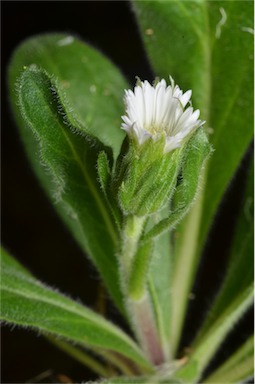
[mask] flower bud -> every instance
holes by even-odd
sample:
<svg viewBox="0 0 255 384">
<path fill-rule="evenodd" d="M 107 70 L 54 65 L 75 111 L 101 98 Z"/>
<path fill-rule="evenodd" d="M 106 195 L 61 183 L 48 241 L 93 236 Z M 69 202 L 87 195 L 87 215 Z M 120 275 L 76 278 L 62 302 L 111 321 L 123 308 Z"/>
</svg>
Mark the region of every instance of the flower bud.
<svg viewBox="0 0 255 384">
<path fill-rule="evenodd" d="M 180 148 L 170 153 L 164 154 L 164 139 L 163 137 L 155 142 L 151 139 L 147 140 L 143 145 L 139 145 L 133 140 L 129 140 L 129 148 L 127 153 L 121 160 L 120 170 L 121 182 L 118 191 L 118 199 L 120 207 L 125 214 L 132 214 L 138 216 L 142 216 L 151 214 L 161 209 L 168 201 L 174 190 L 183 152 Z"/>
<path fill-rule="evenodd" d="M 152 86 L 146 81 L 137 83 L 133 93 L 130 89 L 125 93 L 126 115 L 122 117 L 123 121 L 122 127 L 128 134 L 128 145 L 124 153 L 119 156 L 114 177 L 114 189 L 118 196 L 118 202 L 124 214 L 130 214 L 138 216 L 149 215 L 163 208 L 169 200 L 175 189 L 178 175 L 180 171 L 185 150 L 186 144 L 197 128 L 201 126 L 204 122 L 198 119 L 200 113 L 198 109 L 194 112 L 191 106 L 185 109 L 191 97 L 191 91 L 183 93 L 177 85 L 176 87 L 171 77 L 171 85 L 167 86 L 164 79 Z"/>
</svg>

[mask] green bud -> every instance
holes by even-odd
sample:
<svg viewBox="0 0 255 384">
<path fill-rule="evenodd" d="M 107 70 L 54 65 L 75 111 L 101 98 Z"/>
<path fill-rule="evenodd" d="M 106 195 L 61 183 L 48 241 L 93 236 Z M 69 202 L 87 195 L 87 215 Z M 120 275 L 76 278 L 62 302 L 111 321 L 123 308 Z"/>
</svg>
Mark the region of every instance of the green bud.
<svg viewBox="0 0 255 384">
<path fill-rule="evenodd" d="M 116 168 L 117 172 L 114 177 L 115 181 L 115 187 L 118 186 L 117 196 L 119 205 L 123 213 L 126 215 L 146 216 L 162 209 L 169 200 L 174 190 L 181 163 L 183 153 L 183 149 L 179 148 L 170 152 L 164 153 L 165 140 L 164 135 L 155 142 L 152 138 L 148 140 L 142 145 L 138 145 L 135 140 L 130 140 L 128 149 L 126 154 L 119 158 L 119 162 Z"/>
</svg>

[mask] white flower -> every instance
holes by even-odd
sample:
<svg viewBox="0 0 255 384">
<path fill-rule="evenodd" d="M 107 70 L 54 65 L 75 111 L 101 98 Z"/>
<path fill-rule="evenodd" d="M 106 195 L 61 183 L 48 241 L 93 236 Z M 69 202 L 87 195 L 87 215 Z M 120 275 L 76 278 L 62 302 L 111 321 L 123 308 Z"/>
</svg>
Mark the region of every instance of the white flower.
<svg viewBox="0 0 255 384">
<path fill-rule="evenodd" d="M 165 137 L 165 143 L 164 152 L 168 152 L 176 148 L 181 146 L 184 138 L 204 123 L 204 121 L 198 120 L 200 113 L 199 109 L 194 111 L 192 107 L 185 108 L 190 100 L 192 92 L 189 90 L 185 93 L 176 85 L 170 76 L 171 85 L 167 86 L 166 81 L 163 79 L 154 86 L 150 85 L 148 81 L 140 82 L 135 86 L 134 91 L 129 90 L 125 90 L 125 94 L 124 99 L 126 107 L 126 115 L 122 116 L 123 122 L 121 128 L 124 129 L 131 138 L 135 138 L 139 144 L 143 144 L 147 139 L 151 138 L 155 140 L 159 139 L 163 134 Z"/>
</svg>

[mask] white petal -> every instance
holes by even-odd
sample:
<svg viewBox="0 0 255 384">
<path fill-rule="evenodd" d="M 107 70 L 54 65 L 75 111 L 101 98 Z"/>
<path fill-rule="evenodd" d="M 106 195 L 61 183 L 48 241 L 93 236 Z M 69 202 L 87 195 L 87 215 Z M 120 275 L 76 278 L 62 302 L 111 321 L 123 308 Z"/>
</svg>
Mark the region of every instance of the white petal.
<svg viewBox="0 0 255 384">
<path fill-rule="evenodd" d="M 183 94 L 179 99 L 181 103 L 183 108 L 185 108 L 185 107 L 189 101 L 191 97 L 192 93 L 192 92 L 193 91 L 189 90 Z"/>
<path fill-rule="evenodd" d="M 127 132 L 130 137 L 136 138 L 139 143 L 142 144 L 151 137 L 155 141 L 159 139 L 164 134 L 166 138 L 165 151 L 167 152 L 181 146 L 184 138 L 193 130 L 204 124 L 204 121 L 198 120 L 200 113 L 199 109 L 194 111 L 192 107 L 185 108 L 190 100 L 192 93 L 190 89 L 184 93 L 177 84 L 176 86 L 173 80 L 170 76 L 171 85 L 167 85 L 165 80 L 163 79 L 154 86 L 150 85 L 148 81 L 141 82 L 134 89 L 134 93 L 130 90 L 126 90 L 124 94 L 124 100 L 126 108 L 126 115 L 122 117 L 122 123 L 121 128 Z"/>
</svg>

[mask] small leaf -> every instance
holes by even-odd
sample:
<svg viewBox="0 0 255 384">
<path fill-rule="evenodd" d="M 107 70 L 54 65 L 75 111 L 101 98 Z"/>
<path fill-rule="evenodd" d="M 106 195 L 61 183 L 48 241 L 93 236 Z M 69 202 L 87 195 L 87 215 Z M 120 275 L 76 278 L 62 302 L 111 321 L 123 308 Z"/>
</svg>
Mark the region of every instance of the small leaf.
<svg viewBox="0 0 255 384">
<path fill-rule="evenodd" d="M 116 226 L 117 224 L 118 229 L 120 229 L 121 221 L 121 213 L 117 205 L 113 195 L 110 190 L 111 176 L 111 171 L 110 167 L 109 160 L 105 151 L 101 151 L 103 152 L 100 152 L 97 160 L 97 171 L 101 188 L 104 194 L 105 200 L 115 220 Z"/>
<path fill-rule="evenodd" d="M 1 272 L 2 276 L 1 287 L 1 319 L 9 323 L 20 325 L 27 327 L 32 327 L 43 332 L 60 336 L 68 340 L 81 345 L 98 349 L 108 349 L 127 357 L 142 367 L 149 368 L 149 364 L 136 344 L 123 332 L 115 326 L 87 308 L 41 283 L 24 270 L 22 266 L 8 255 L 6 251 L 2 251 Z"/>
<path fill-rule="evenodd" d="M 109 185 L 111 173 L 110 171 L 109 162 L 107 156 L 105 152 L 100 152 L 97 161 L 97 168 L 100 184 L 105 196 L 107 196 L 107 189 Z"/>
</svg>

